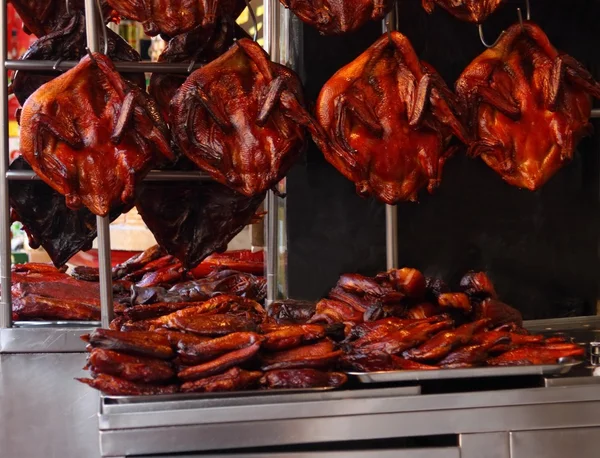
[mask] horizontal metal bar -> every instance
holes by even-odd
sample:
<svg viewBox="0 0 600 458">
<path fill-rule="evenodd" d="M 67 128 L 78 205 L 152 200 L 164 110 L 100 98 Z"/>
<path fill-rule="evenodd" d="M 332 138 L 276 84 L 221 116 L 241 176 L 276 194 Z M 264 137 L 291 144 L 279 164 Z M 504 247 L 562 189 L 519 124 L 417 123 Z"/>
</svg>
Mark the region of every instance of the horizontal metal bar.
<svg viewBox="0 0 600 458">
<path fill-rule="evenodd" d="M 98 322 L 90 322 L 87 326 L 52 327 L 44 327 L 30 328 L 32 327 L 0 329 L 0 353 L 53 353 L 84 352 L 87 344 L 81 340 L 80 336 L 97 327 Z"/>
<path fill-rule="evenodd" d="M 592 109 L 591 112 L 591 118 L 600 118 L 600 109 Z"/>
<path fill-rule="evenodd" d="M 148 173 L 144 181 L 194 181 L 198 180 L 203 181 L 212 181 L 211 177 L 204 173 L 199 171 L 169 171 L 153 170 Z M 39 180 L 40 178 L 33 171 L 27 170 L 9 170 L 6 175 L 9 180 L 16 181 L 20 181 Z"/>
<path fill-rule="evenodd" d="M 117 70 L 124 72 L 140 72 L 163 73 L 189 73 L 189 63 L 175 63 L 142 61 L 140 62 L 113 62 Z M 38 60 L 7 60 L 4 67 L 8 70 L 41 71 L 45 72 L 50 71 L 62 72 L 72 68 L 79 63 L 76 61 L 62 61 L 57 64 L 56 61 Z M 201 68 L 202 64 L 198 63 L 193 66 L 193 69 Z"/>
</svg>

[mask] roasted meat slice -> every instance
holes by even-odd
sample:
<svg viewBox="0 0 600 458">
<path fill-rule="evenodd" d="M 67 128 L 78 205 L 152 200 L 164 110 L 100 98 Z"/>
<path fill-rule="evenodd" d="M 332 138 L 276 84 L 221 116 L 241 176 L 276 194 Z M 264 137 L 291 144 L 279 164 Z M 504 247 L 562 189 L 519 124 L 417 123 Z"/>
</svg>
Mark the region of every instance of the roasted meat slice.
<svg viewBox="0 0 600 458">
<path fill-rule="evenodd" d="M 184 381 L 192 381 L 222 373 L 233 367 L 241 365 L 249 361 L 258 353 L 261 343 L 258 341 L 255 343 L 237 350 L 222 355 L 211 361 L 183 369 L 178 373 L 178 377 Z"/>
<path fill-rule="evenodd" d="M 518 326 L 522 326 L 523 320 L 521 313 L 516 309 L 496 299 L 488 298 L 479 303 L 476 304 L 474 308 L 475 312 L 474 314 L 476 319 L 481 319 L 486 318 L 490 320 L 492 326 L 498 326 L 513 323 Z"/>
<path fill-rule="evenodd" d="M 196 278 L 203 278 L 218 270 L 230 269 L 255 275 L 263 275 L 265 270 L 264 251 L 259 251 L 253 252 L 250 250 L 230 250 L 223 253 L 215 253 L 209 256 L 201 263 L 190 272 Z M 254 216 L 262 215 L 259 213 Z"/>
<path fill-rule="evenodd" d="M 173 394 L 179 392 L 179 385 L 155 385 L 131 382 L 120 378 L 104 374 L 99 374 L 94 378 L 77 378 L 77 380 L 90 386 L 108 395 L 119 396 L 146 395 L 150 395 Z"/>
<path fill-rule="evenodd" d="M 96 217 L 87 209 L 72 210 L 67 207 L 63 196 L 58 193 L 40 180 L 31 180 L 27 181 L 9 181 L 9 200 L 12 212 L 12 220 L 21 222 L 28 236 L 30 248 L 36 248 L 42 246 L 56 266 L 62 266 L 73 256 L 80 251 L 89 250 L 96 236 Z M 22 157 L 17 157 L 10 166 L 10 170 L 32 170 Z M 121 208 L 115 208 L 109 215 L 111 222 L 121 214 Z"/>
<path fill-rule="evenodd" d="M 187 393 L 194 392 L 222 392 L 243 390 L 253 388 L 257 385 L 262 376 L 262 372 L 258 371 L 247 371 L 237 367 L 233 367 L 224 373 L 200 379 L 195 381 L 182 383 L 181 392 Z"/>
<path fill-rule="evenodd" d="M 437 316 L 442 313 L 440 307 L 429 302 L 424 302 L 416 305 L 409 306 L 407 310 L 403 316 L 408 319 L 424 319 Z"/>
<path fill-rule="evenodd" d="M 323 34 L 331 35 L 348 33 L 357 30 L 369 21 L 382 20 L 393 4 L 392 0 L 354 0 L 350 2 L 341 0 L 280 0 L 283 5 L 292 11 L 304 22 L 314 27 Z"/>
<path fill-rule="evenodd" d="M 221 336 L 235 332 L 244 332 L 253 331 L 256 327 L 255 323 L 248 319 L 241 317 L 222 314 L 208 314 L 197 307 L 188 308 L 154 320 L 155 324 L 158 326 L 185 331 L 204 336 Z"/>
<path fill-rule="evenodd" d="M 152 383 L 156 383 L 167 382 L 175 377 L 175 373 L 171 365 L 167 362 L 158 359 L 146 357 L 133 356 L 109 350 L 98 348 L 93 348 L 89 356 L 88 363 L 94 372 L 108 374 L 131 382 Z"/>
<path fill-rule="evenodd" d="M 54 62 L 63 61 L 78 61 L 86 55 L 86 40 L 85 19 L 83 13 L 75 12 L 64 28 L 57 29 L 42 37 L 32 44 L 20 60 L 49 60 Z M 14 76 L 10 88 L 22 106 L 29 96 L 35 92 L 39 87 L 57 77 L 57 72 L 39 72 L 17 71 Z M 126 41 L 114 32 L 107 28 L 106 32 L 108 41 L 107 56 L 114 61 L 120 61 L 133 62 L 142 60 L 139 54 Z M 122 76 L 137 85 L 142 89 L 145 89 L 145 77 L 143 73 L 124 73 Z M 104 49 L 103 34 L 101 34 L 100 49 Z"/>
<path fill-rule="evenodd" d="M 106 0 L 117 12 L 122 17 L 142 23 L 145 34 L 152 36 L 162 34 L 166 39 L 189 31 L 199 26 L 213 27 L 218 17 L 232 18 L 234 21 L 246 7 L 246 3 L 242 0 L 114 0 Z"/>
<path fill-rule="evenodd" d="M 212 253 L 225 251 L 229 242 L 244 228 L 253 221 L 256 212 L 264 199 L 264 194 L 259 194 L 253 197 L 247 197 L 218 183 L 200 183 L 196 181 L 187 183 L 144 183 L 139 191 L 136 206 L 142 218 L 159 243 L 166 251 L 179 259 L 187 269 L 192 269 Z"/>
<path fill-rule="evenodd" d="M 113 267 L 113 279 L 120 279 L 142 268 L 148 264 L 166 255 L 166 253 L 159 245 L 155 245 L 142 252 L 129 258 L 124 262 Z"/>
<path fill-rule="evenodd" d="M 268 354 L 262 355 L 263 364 L 262 365 L 262 371 L 268 371 L 278 369 L 288 369 L 307 368 L 326 369 L 334 365 L 342 353 L 342 350 L 335 350 L 334 344 L 329 340 L 323 340 L 321 342 L 292 349 Z"/>
<path fill-rule="evenodd" d="M 268 388 L 298 389 L 307 388 L 332 387 L 339 387 L 346 383 L 347 377 L 345 374 L 336 372 L 325 372 L 312 369 L 285 369 L 281 370 L 273 370 L 264 374 L 260 380 L 262 386 Z"/>
<path fill-rule="evenodd" d="M 173 265 L 166 267 L 156 271 L 146 273 L 139 282 L 135 283 L 137 287 L 169 286 L 182 280 L 187 277 L 187 272 L 183 267 L 181 263 L 177 263 Z"/>
<path fill-rule="evenodd" d="M 487 19 L 505 0 L 422 0 L 423 7 L 428 13 L 432 13 L 436 5 L 441 7 L 457 18 L 464 21 L 475 23 L 481 23 Z"/>
<path fill-rule="evenodd" d="M 279 351 L 291 349 L 310 342 L 322 339 L 326 336 L 326 331 L 325 327 L 317 324 L 301 324 L 297 325 L 291 325 L 279 326 L 278 329 L 267 333 L 264 337 L 265 339 L 262 345 L 263 349 L 271 351 Z"/>
<path fill-rule="evenodd" d="M 181 345 L 193 345 L 201 343 L 211 339 L 208 337 L 198 336 L 193 334 L 187 333 L 183 331 L 171 330 L 164 328 L 158 328 L 153 332 L 166 336 L 168 340 L 172 347 L 177 348 Z"/>
<path fill-rule="evenodd" d="M 468 296 L 481 299 L 490 298 L 497 299 L 498 297 L 493 284 L 491 280 L 485 272 L 476 272 L 472 271 L 463 276 L 460 282 L 460 287 Z"/>
<path fill-rule="evenodd" d="M 359 323 L 363 321 L 364 310 L 357 309 L 347 302 L 329 299 L 321 299 L 316 305 L 316 311 L 308 323 L 317 323 L 321 322 L 332 323 Z"/>
<path fill-rule="evenodd" d="M 173 158 L 169 145 L 167 128 L 155 104 L 146 93 L 121 78 L 108 58 L 98 53 L 82 58 L 78 65 L 38 89 L 25 103 L 21 116 L 20 146 L 23 156 L 42 180 L 58 192 L 66 196 L 67 207 L 75 209 L 85 206 L 96 215 L 106 216 L 113 208 L 133 205 L 136 183 L 147 173 L 154 162 L 162 157 Z"/>
<path fill-rule="evenodd" d="M 448 331 L 443 331 L 435 335 L 425 343 L 419 347 L 405 352 L 404 354 L 405 358 L 418 361 L 434 361 L 439 360 L 445 357 L 455 348 L 466 345 L 470 342 L 474 334 L 484 329 L 491 323 L 487 318 L 473 322 L 464 324 L 455 329 Z"/>
<path fill-rule="evenodd" d="M 425 186 L 432 193 L 440 184 L 443 165 L 454 149 L 448 146 L 454 132 L 463 142 L 468 140 L 458 115 L 454 95 L 432 67 L 420 61 L 407 38 L 397 31 L 384 35 L 355 60 L 338 71 L 323 87 L 316 103 L 317 120 L 322 128 L 312 136 L 329 162 L 348 179 L 355 183 L 358 194 L 362 196 L 373 195 L 389 205 L 408 200 L 415 201 L 419 190 Z"/>
<path fill-rule="evenodd" d="M 53 320 L 97 321 L 101 319 L 101 314 L 100 307 L 93 303 L 86 303 L 75 298 L 67 299 L 39 296 L 37 295 L 28 295 L 20 297 L 13 298 L 13 311 L 15 319 L 20 320 L 42 319 Z"/>
<path fill-rule="evenodd" d="M 197 343 L 191 343 L 181 342 L 178 346 L 178 353 L 186 356 L 194 360 L 196 364 L 210 360 L 229 352 L 239 350 L 263 341 L 263 337 L 255 333 L 247 332 L 234 332 L 225 336 Z"/>
<path fill-rule="evenodd" d="M 258 44 L 248 39 L 240 39 L 225 54 L 194 72 L 177 92 L 170 105 L 173 136 L 179 148 L 189 159 L 219 182 L 249 197 L 259 195 L 276 185 L 285 175 L 303 149 L 305 141 L 305 127 L 314 127 L 314 122 L 302 104 L 302 87 L 297 75 L 285 67 L 270 61 L 268 56 Z"/>
<path fill-rule="evenodd" d="M 166 303 L 158 302 L 160 303 L 137 305 L 126 308 L 122 316 L 126 319 L 124 320 L 137 321 L 148 320 L 170 314 L 189 307 L 196 307 L 202 305 L 202 303 L 194 302 Z"/>
<path fill-rule="evenodd" d="M 273 318 L 278 324 L 303 324 L 308 322 L 312 318 L 316 311 L 316 304 L 311 301 L 306 301 L 289 299 L 287 300 L 273 302 L 267 310 L 269 317 Z"/>
<path fill-rule="evenodd" d="M 468 296 L 464 293 L 443 293 L 438 296 L 438 304 L 444 309 L 452 309 L 459 310 L 463 312 L 469 314 L 472 310 L 472 305 Z"/>
<path fill-rule="evenodd" d="M 487 364 L 493 366 L 533 365 L 552 364 L 557 364 L 560 358 L 571 357 L 583 357 L 585 354 L 585 349 L 577 344 L 565 343 L 558 343 L 554 344 L 548 344 L 541 346 L 537 345 L 533 346 L 525 346 L 507 352 L 488 360 Z"/>
<path fill-rule="evenodd" d="M 377 275 L 376 280 L 387 283 L 396 290 L 409 298 L 419 300 L 424 298 L 426 291 L 426 280 L 422 273 L 416 269 L 410 268 L 403 268 L 399 269 L 392 269 L 384 273 Z"/>
<path fill-rule="evenodd" d="M 495 347 L 499 345 L 504 344 L 510 341 L 510 336 L 500 336 L 495 339 L 488 339 L 480 343 L 476 343 L 465 346 L 453 351 L 450 353 L 437 363 L 437 365 L 443 368 L 463 368 L 477 366 L 483 364 L 489 356 L 489 352 Z"/>
<path fill-rule="evenodd" d="M 38 37 L 50 34 L 66 26 L 73 15 L 84 11 L 84 0 L 9 0 L 20 17 L 23 22 L 23 28 L 25 32 L 32 33 Z M 100 4 L 102 8 L 103 16 L 107 21 L 113 19 L 116 14 L 112 8 L 107 4 L 106 0 L 101 0 Z"/>
<path fill-rule="evenodd" d="M 168 338 L 164 335 L 153 332 L 135 331 L 123 332 L 98 328 L 89 334 L 81 336 L 83 340 L 89 343 L 92 348 L 99 348 L 116 351 L 136 356 L 151 357 L 161 359 L 170 359 L 176 355 L 172 348 Z"/>
<path fill-rule="evenodd" d="M 540 188 L 562 167 L 572 159 L 576 147 L 581 138 L 590 133 L 591 96 L 600 97 L 600 84 L 596 83 L 589 72 L 573 58 L 556 50 L 539 26 L 529 22 L 515 24 L 504 33 L 496 45 L 483 53 L 470 64 L 457 81 L 456 88 L 458 97 L 469 112 L 470 127 L 473 139 L 469 152 L 474 158 L 479 156 L 509 184 L 534 191 Z"/>
</svg>

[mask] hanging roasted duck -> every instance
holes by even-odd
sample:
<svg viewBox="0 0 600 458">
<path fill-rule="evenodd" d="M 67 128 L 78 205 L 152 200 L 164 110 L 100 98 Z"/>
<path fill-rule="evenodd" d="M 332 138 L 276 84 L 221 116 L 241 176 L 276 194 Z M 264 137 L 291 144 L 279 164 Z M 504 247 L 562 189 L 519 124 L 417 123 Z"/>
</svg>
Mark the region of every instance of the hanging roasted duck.
<svg viewBox="0 0 600 458">
<path fill-rule="evenodd" d="M 64 197 L 40 180 L 31 180 L 27 181 L 9 181 L 9 199 L 12 212 L 12 220 L 21 222 L 28 236 L 30 247 L 35 248 L 42 246 L 56 266 L 62 266 L 73 256 L 81 250 L 85 251 L 91 249 L 93 241 L 96 237 L 96 217 L 86 208 L 72 210 L 66 206 Z M 10 166 L 10 170 L 32 170 L 22 157 L 18 157 Z M 116 219 L 121 213 L 121 208 L 117 207 L 110 212 L 110 221 Z"/>
<path fill-rule="evenodd" d="M 456 84 L 456 91 L 462 103 L 469 112 L 469 121 L 473 139 L 469 151 L 471 156 L 480 157 L 507 182 L 511 185 L 532 190 L 540 189 L 561 167 L 571 161 L 576 147 L 581 138 L 590 133 L 591 96 L 600 97 L 600 86 L 583 66 L 573 58 L 556 50 L 540 27 L 530 22 L 513 25 L 506 31 L 495 46 L 487 50 L 473 61 L 462 74 Z"/>
<path fill-rule="evenodd" d="M 431 15 L 436 5 L 441 7 L 460 20 L 479 24 L 486 20 L 505 0 L 422 0 L 423 8 Z"/>
<path fill-rule="evenodd" d="M 85 0 L 8 0 L 13 6 L 15 10 L 23 22 L 23 28 L 26 33 L 33 33 L 35 36 L 40 37 L 57 31 L 66 26 L 70 21 L 74 12 L 84 12 Z M 116 18 L 116 12 L 107 4 L 106 0 L 101 0 L 101 4 L 103 15 L 106 21 L 112 20 Z"/>
<path fill-rule="evenodd" d="M 244 0 L 113 0 L 106 0 L 110 6 L 114 8 L 120 16 L 134 21 L 141 22 L 145 33 L 150 36 L 161 34 L 166 38 L 171 38 L 191 30 L 198 26 L 210 26 L 216 23 L 218 17 L 225 17 L 235 20 L 245 8 L 246 4 Z"/>
<path fill-rule="evenodd" d="M 258 44 L 248 39 L 240 39 L 225 54 L 194 72 L 177 92 L 171 103 L 171 118 L 173 135 L 179 149 L 201 169 L 207 172 L 217 181 L 249 197 L 256 196 L 273 187 L 282 179 L 301 152 L 305 142 L 305 126 L 313 128 L 315 124 L 302 104 L 302 88 L 298 76 L 284 66 L 271 62 L 268 56 Z"/>
<path fill-rule="evenodd" d="M 83 13 L 75 12 L 69 19 L 68 23 L 62 28 L 54 31 L 36 40 L 19 60 L 43 60 L 55 62 L 64 61 L 78 61 L 86 55 L 86 41 L 85 18 Z M 15 95 L 20 104 L 24 104 L 27 98 L 41 86 L 56 77 L 59 73 L 51 71 L 45 72 L 16 71 L 10 89 Z M 114 61 L 136 62 L 141 60 L 140 55 L 123 39 L 107 27 L 106 31 L 108 42 L 107 55 Z M 122 76 L 145 90 L 145 77 L 143 73 L 127 73 Z M 100 33 L 100 48 L 104 50 L 104 36 Z"/>
<path fill-rule="evenodd" d="M 253 221 L 256 212 L 264 198 L 264 193 L 253 197 L 247 197 L 217 183 L 207 183 L 191 182 L 187 183 L 143 183 L 135 203 L 142 218 L 155 237 L 157 241 L 166 251 L 179 259 L 190 270 L 212 253 L 225 251 L 229 242 L 245 227 Z"/>
<path fill-rule="evenodd" d="M 304 22 L 314 27 L 322 34 L 331 35 L 352 32 L 360 28 L 369 21 L 377 21 L 382 19 L 391 8 L 394 2 L 390 0 L 356 0 L 352 1 L 334 0 L 280 0 L 283 5 L 291 10 Z"/>
<path fill-rule="evenodd" d="M 316 108 L 317 120 L 324 131 L 313 136 L 328 161 L 347 178 L 355 183 L 358 194 L 362 196 L 373 195 L 389 205 L 408 200 L 417 201 L 417 192 L 425 186 L 432 193 L 440 184 L 443 165 L 454 149 L 449 145 L 453 134 L 467 142 L 467 136 L 461 123 L 453 94 L 432 67 L 420 61 L 407 38 L 397 31 L 383 36 L 355 60 L 340 70 L 325 84 L 318 98 Z"/>
<path fill-rule="evenodd" d="M 142 90 L 122 78 L 106 56 L 96 53 L 84 58 L 77 66 L 38 89 L 25 103 L 21 116 L 20 142 L 22 155 L 41 179 L 66 198 L 66 205 L 74 210 L 84 206 L 97 215 L 105 216 L 113 209 L 122 206 L 126 209 L 133 205 L 136 183 L 143 178 L 155 162 L 164 158 L 173 159 L 167 128 L 154 101 Z"/>
<path fill-rule="evenodd" d="M 189 32 L 177 36 L 169 40 L 166 47 L 159 57 L 158 62 L 179 63 L 190 63 L 204 64 L 213 60 L 228 50 L 236 39 L 249 38 L 243 29 L 232 21 L 220 17 L 214 25 L 205 27 L 199 26 Z M 148 90 L 157 102 L 165 119 L 169 123 L 169 105 L 176 92 L 186 80 L 187 75 L 166 73 L 152 73 Z"/>
</svg>

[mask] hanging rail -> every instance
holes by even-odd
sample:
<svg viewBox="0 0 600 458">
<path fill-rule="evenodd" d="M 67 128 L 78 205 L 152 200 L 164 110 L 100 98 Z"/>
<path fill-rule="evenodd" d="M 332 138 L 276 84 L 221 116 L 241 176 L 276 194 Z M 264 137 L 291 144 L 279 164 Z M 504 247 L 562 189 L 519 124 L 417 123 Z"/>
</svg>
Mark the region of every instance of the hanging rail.
<svg viewBox="0 0 600 458">
<path fill-rule="evenodd" d="M 138 62 L 113 62 L 117 70 L 123 72 L 167 73 L 190 73 L 189 63 L 170 63 L 158 62 L 140 61 Z M 38 60 L 6 60 L 3 65 L 8 70 L 38 71 L 42 72 L 55 71 L 59 73 L 74 67 L 80 62 L 76 61 L 62 61 L 58 63 L 50 61 Z M 203 64 L 195 64 L 192 69 L 199 69 Z"/>
<path fill-rule="evenodd" d="M 151 170 L 144 179 L 144 181 L 213 181 L 209 175 L 199 171 L 173 171 Z M 40 178 L 34 171 L 28 170 L 9 170 L 6 174 L 7 179 L 13 181 L 23 181 L 40 180 Z"/>
</svg>

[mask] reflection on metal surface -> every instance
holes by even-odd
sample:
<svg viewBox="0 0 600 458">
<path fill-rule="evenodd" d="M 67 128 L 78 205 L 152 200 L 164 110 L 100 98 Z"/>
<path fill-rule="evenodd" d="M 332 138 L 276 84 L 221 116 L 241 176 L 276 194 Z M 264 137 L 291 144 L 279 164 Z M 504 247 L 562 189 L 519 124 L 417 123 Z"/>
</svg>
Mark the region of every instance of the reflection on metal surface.
<svg viewBox="0 0 600 458">
<path fill-rule="evenodd" d="M 88 327 L 63 328 L 49 327 L 32 327 L 0 329 L 0 354 L 5 353 L 62 353 L 81 352 L 85 351 L 86 344 L 81 340 L 80 336 L 91 331 L 95 326 Z"/>
</svg>

